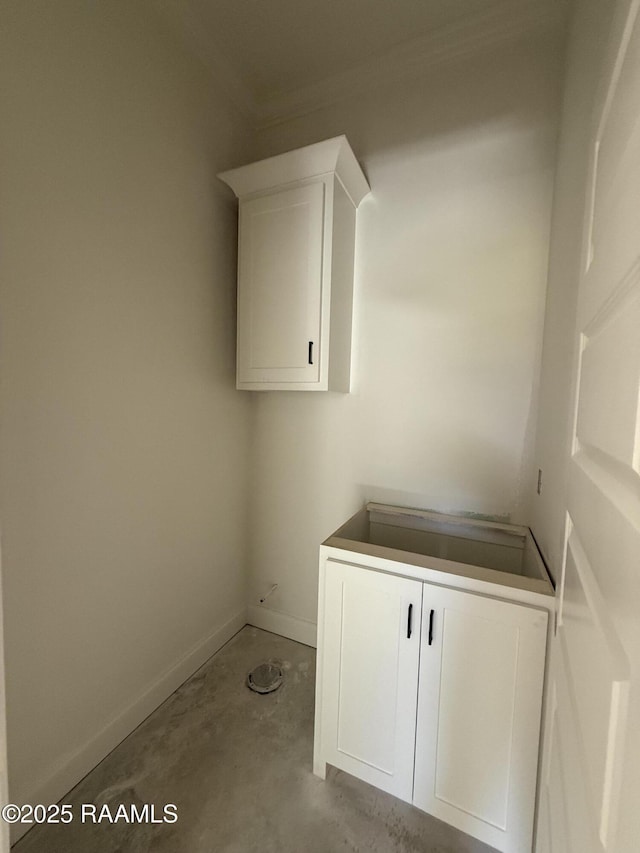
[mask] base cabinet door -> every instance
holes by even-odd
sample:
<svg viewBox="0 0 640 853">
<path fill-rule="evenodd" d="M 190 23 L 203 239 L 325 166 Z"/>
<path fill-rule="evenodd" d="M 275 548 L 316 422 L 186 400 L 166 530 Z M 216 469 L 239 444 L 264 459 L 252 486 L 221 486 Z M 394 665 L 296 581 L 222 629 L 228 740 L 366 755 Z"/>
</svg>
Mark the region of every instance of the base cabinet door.
<svg viewBox="0 0 640 853">
<path fill-rule="evenodd" d="M 424 584 L 415 762 L 414 805 L 505 853 L 531 853 L 548 612 L 526 606 L 475 595 L 471 593 Z"/>
<path fill-rule="evenodd" d="M 422 586 L 421 582 L 328 560 L 326 566 L 323 629 L 323 678 L 320 733 L 323 760 L 407 801 L 412 799 Z"/>
</svg>

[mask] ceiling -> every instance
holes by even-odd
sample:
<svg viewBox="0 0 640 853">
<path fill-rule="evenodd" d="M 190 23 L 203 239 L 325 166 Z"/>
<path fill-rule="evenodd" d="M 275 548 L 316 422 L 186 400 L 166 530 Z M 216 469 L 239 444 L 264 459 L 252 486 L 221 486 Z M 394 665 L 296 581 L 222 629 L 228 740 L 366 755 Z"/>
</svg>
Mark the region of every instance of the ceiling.
<svg viewBox="0 0 640 853">
<path fill-rule="evenodd" d="M 391 61 L 415 64 L 418 57 L 443 50 L 445 42 L 450 52 L 459 43 L 486 41 L 488 35 L 494 38 L 545 26 L 559 26 L 564 22 L 564 0 L 151 0 L 152 4 L 177 25 L 203 59 L 218 73 L 226 77 L 225 83 L 251 112 L 260 113 L 260 106 L 291 98 L 291 94 L 315 87 L 315 94 L 325 80 L 334 80 L 334 90 L 348 84 L 351 77 L 371 72 L 374 86 L 376 67 Z"/>
<path fill-rule="evenodd" d="M 317 81 L 328 74 L 343 71 L 404 42 L 477 11 L 495 4 L 495 0 L 183 0 L 218 40 L 243 81 L 258 99 Z"/>
</svg>

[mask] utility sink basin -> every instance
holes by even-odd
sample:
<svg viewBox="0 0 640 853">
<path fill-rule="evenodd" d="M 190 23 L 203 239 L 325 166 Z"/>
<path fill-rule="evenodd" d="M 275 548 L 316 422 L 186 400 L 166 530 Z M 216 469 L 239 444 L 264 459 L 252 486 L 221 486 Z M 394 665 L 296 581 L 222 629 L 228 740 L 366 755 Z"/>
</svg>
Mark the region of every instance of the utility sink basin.
<svg viewBox="0 0 640 853">
<path fill-rule="evenodd" d="M 550 595 L 554 594 L 552 583 L 531 532 L 527 527 L 473 519 L 466 517 L 369 502 L 364 509 L 358 512 L 328 538 L 323 544 L 348 551 L 380 557 L 453 574 Z"/>
</svg>

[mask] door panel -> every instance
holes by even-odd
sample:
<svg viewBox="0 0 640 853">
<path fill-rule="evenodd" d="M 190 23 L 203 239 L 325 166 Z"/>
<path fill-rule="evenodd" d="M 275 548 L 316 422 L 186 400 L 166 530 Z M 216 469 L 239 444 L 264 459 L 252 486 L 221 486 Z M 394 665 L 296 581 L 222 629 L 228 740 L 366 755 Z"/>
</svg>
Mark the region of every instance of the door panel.
<svg viewBox="0 0 640 853">
<path fill-rule="evenodd" d="M 320 316 L 322 271 L 324 183 L 316 183 L 240 202 L 239 272 L 238 279 L 238 380 L 248 382 L 318 382 L 320 355 Z M 309 365 L 309 341 L 313 346 Z"/>
<path fill-rule="evenodd" d="M 586 556 L 572 524 L 568 543 L 558 635 L 567 669 L 571 674 L 572 702 L 575 712 L 573 724 L 576 735 L 580 740 L 587 785 L 590 795 L 590 811 L 596 822 L 601 843 L 606 844 L 612 806 L 618 794 L 619 773 L 614 774 L 614 768 L 619 768 L 619 737 L 625 722 L 628 681 L 628 666 L 617 636 L 610 622 L 606 606 L 602 600 Z"/>
<path fill-rule="evenodd" d="M 508 782 L 514 719 L 514 688 L 518 659 L 518 626 L 494 623 L 485 618 L 447 608 L 443 612 L 443 630 L 437 745 L 438 760 L 435 779 L 435 797 L 478 817 L 501 829 L 505 829 L 507 817 Z M 491 661 L 491 687 L 487 689 L 487 661 Z M 492 786 L 487 785 L 487 770 L 491 766 Z"/>
<path fill-rule="evenodd" d="M 548 754 L 549 765 L 542 782 L 540 818 L 538 828 L 536 849 L 552 853 L 581 853 L 592 850 L 597 840 L 597 826 L 589 807 L 589 800 L 586 776 L 583 771 L 576 773 L 582 762 L 580 741 L 571 715 L 572 704 L 568 694 L 570 686 L 566 673 L 567 665 L 563 650 L 558 645 L 556 649 L 557 655 L 552 664 L 554 671 L 552 691 L 555 698 L 552 716 L 548 719 L 550 748 Z"/>
<path fill-rule="evenodd" d="M 548 613 L 528 607 L 477 596 L 469 593 L 424 585 L 414 796 L 414 804 L 500 850 L 531 850 L 537 767 L 538 744 Z"/>
<path fill-rule="evenodd" d="M 632 299 L 624 299 L 624 309 L 615 311 L 610 319 L 588 337 L 583 337 L 580 390 L 577 424 L 577 438 L 582 447 L 588 446 L 606 454 L 616 461 L 640 473 L 640 436 L 637 416 L 640 400 L 640 291 L 635 290 Z"/>
<path fill-rule="evenodd" d="M 413 771 L 422 583 L 328 560 L 326 565 L 324 620 L 324 673 L 321 740 L 323 744 L 323 760 L 403 799 L 412 801 Z M 411 637 L 409 632 L 409 607 L 411 607 Z"/>
</svg>

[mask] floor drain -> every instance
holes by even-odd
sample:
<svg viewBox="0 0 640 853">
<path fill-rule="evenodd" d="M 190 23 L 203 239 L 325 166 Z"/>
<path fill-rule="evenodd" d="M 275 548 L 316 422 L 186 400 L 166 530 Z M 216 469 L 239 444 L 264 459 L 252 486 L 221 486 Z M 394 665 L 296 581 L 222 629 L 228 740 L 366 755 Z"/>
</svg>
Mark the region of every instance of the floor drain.
<svg viewBox="0 0 640 853">
<path fill-rule="evenodd" d="M 283 679 L 283 673 L 281 667 L 273 663 L 267 662 L 259 665 L 249 672 L 247 679 L 247 684 L 249 688 L 255 692 L 262 694 L 270 693 L 276 690 L 281 686 Z"/>
</svg>

